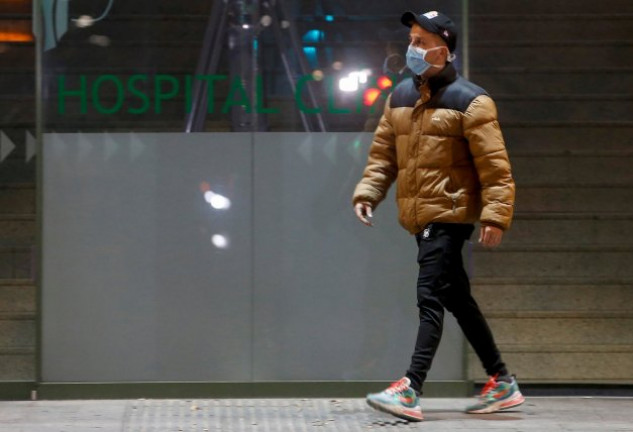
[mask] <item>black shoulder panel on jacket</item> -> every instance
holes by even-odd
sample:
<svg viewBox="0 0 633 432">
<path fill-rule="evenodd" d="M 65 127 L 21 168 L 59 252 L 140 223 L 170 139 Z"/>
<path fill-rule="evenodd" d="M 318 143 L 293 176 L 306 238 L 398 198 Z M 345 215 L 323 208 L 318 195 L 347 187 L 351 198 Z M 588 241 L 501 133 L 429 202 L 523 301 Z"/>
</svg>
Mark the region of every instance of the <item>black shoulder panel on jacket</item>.
<svg viewBox="0 0 633 432">
<path fill-rule="evenodd" d="M 466 111 L 468 107 L 475 98 L 482 95 L 487 95 L 486 91 L 480 87 L 468 81 L 460 76 L 452 83 L 440 89 L 429 101 L 426 106 L 428 108 L 443 108 L 455 110 L 462 112 Z"/>
<path fill-rule="evenodd" d="M 405 107 L 414 107 L 416 102 L 420 98 L 420 94 L 412 78 L 408 78 L 399 83 L 396 87 L 392 93 L 391 97 L 390 108 Z"/>
<path fill-rule="evenodd" d="M 465 112 L 469 105 L 476 97 L 488 94 L 485 90 L 460 76 L 455 80 L 437 89 L 427 103 L 425 108 L 442 108 L 456 110 L 461 112 Z M 406 107 L 414 107 L 416 102 L 421 97 L 419 91 L 413 79 L 409 78 L 398 84 L 392 93 L 390 106 L 391 108 Z M 431 82 L 432 89 L 435 83 Z"/>
</svg>

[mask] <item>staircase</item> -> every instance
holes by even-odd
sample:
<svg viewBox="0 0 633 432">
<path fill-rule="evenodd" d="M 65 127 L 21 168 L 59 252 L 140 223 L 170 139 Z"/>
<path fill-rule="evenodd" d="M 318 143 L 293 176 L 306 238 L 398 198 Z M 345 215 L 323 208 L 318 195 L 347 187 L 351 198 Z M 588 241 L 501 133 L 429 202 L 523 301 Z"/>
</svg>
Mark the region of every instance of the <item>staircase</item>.
<svg viewBox="0 0 633 432">
<path fill-rule="evenodd" d="M 633 108 L 633 2 L 610 0 L 599 2 L 582 0 L 505 2 L 501 0 L 480 0 L 471 3 L 471 79 L 489 91 L 497 103 L 517 185 L 516 217 L 502 247 L 495 251 L 475 250 L 473 290 L 489 320 L 505 361 L 522 382 L 557 383 L 633 383 L 633 265 L 633 122 L 631 118 Z M 469 352 L 469 376 L 481 382 L 486 378 L 474 353 Z"/>
<path fill-rule="evenodd" d="M 633 3 L 628 0 L 519 1 L 479 0 L 471 2 L 471 80 L 487 89 L 496 100 L 518 187 L 515 221 L 500 250 L 475 249 L 473 289 L 486 313 L 507 363 L 523 382 L 556 383 L 633 383 L 633 272 L 633 122 L 629 116 L 633 109 Z M 64 48 L 48 54 L 44 89 L 50 89 L 46 130 L 95 132 L 121 130 L 182 131 L 181 104 L 160 114 L 110 116 L 105 123 L 102 116 L 61 115 L 57 112 L 54 79 L 64 73 L 72 80 L 84 74 L 90 82 L 102 74 L 168 74 L 179 78 L 194 71 L 210 6 L 207 2 L 116 1 L 108 20 L 97 23 L 90 30 L 69 32 L 60 43 Z M 0 164 L 0 383 L 35 381 L 36 290 L 34 285 L 35 211 L 35 161 L 27 158 L 25 134 L 34 130 L 34 45 L 27 40 L 0 41 L 0 129 L 17 146 Z M 30 29 L 31 1 L 5 0 L 0 3 L 0 37 Z M 102 6 L 86 0 L 73 0 L 72 11 L 98 15 Z M 486 379 L 474 354 L 470 353 L 469 376 L 478 381 Z M 208 120 L 209 131 L 229 130 L 226 117 Z M 107 36 L 111 44 L 107 50 L 90 42 L 90 33 Z M 288 131 L 288 124 L 299 124 L 295 117 L 270 127 Z M 367 53 L 365 35 L 358 42 Z M 371 55 L 384 56 L 381 50 L 373 49 Z M 69 103 L 69 112 L 79 111 Z M 346 36 L 341 44 L 351 44 Z"/>
<path fill-rule="evenodd" d="M 0 142 L 4 151 L 0 158 L 0 380 L 3 384 L 0 398 L 28 396 L 27 383 L 35 381 L 36 343 L 36 290 L 34 281 L 35 227 L 35 159 L 27 161 L 26 132 L 34 134 L 34 91 L 35 73 L 34 46 L 31 33 L 31 1 L 5 0 L 0 5 L 0 130 L 3 135 Z M 21 52 L 20 61 L 13 61 L 14 55 Z"/>
<path fill-rule="evenodd" d="M 35 189 L 33 183 L 1 182 L 0 187 L 0 381 L 35 381 L 36 319 L 37 319 L 34 276 L 35 232 Z M 0 170 L 4 169 L 5 160 L 0 166 Z"/>
</svg>

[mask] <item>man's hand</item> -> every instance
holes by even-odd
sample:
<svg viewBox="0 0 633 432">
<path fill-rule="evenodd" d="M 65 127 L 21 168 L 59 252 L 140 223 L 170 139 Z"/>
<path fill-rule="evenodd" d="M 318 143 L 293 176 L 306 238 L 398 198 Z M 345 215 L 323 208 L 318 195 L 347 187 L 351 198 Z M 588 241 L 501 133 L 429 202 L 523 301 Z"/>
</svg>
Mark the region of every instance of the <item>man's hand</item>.
<svg viewBox="0 0 633 432">
<path fill-rule="evenodd" d="M 369 219 L 373 217 L 371 205 L 367 202 L 359 202 L 355 204 L 354 209 L 356 215 L 360 221 L 364 224 L 368 226 L 373 226 L 372 222 Z"/>
<path fill-rule="evenodd" d="M 501 242 L 503 235 L 503 231 L 499 228 L 492 226 L 482 226 L 480 232 L 479 243 L 481 243 L 484 247 L 488 247 L 492 248 L 498 246 Z"/>
</svg>

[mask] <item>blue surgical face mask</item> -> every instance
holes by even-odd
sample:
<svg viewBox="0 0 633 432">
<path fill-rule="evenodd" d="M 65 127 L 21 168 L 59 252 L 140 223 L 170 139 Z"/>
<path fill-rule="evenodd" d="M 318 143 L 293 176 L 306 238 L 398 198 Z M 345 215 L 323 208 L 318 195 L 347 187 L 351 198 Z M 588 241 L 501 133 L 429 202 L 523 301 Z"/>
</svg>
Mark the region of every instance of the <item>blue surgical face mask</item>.
<svg viewBox="0 0 633 432">
<path fill-rule="evenodd" d="M 406 55 L 406 62 L 408 67 L 412 71 L 417 75 L 421 75 L 425 73 L 429 68 L 434 67 L 440 68 L 443 66 L 433 65 L 426 61 L 425 58 L 428 52 L 431 51 L 442 48 L 443 47 L 435 47 L 428 50 L 425 50 L 419 47 L 414 47 L 413 45 L 409 45 Z"/>
</svg>

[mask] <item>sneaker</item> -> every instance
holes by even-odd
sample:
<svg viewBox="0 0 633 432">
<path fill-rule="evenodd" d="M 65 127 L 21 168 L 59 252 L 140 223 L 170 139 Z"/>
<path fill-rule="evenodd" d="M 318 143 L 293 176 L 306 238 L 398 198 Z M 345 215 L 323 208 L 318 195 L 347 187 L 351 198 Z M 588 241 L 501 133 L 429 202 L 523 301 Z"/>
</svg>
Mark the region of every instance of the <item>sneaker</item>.
<svg viewBox="0 0 633 432">
<path fill-rule="evenodd" d="M 511 377 L 511 382 L 501 381 L 497 381 L 497 375 L 491 377 L 482 390 L 478 398 L 478 402 L 466 408 L 466 413 L 476 414 L 491 413 L 516 407 L 524 403 L 525 400 L 519 389 L 518 385 L 514 376 Z"/>
<path fill-rule="evenodd" d="M 410 387 L 411 382 L 406 376 L 398 381 L 394 382 L 385 390 L 379 393 L 368 394 L 366 398 L 368 405 L 375 409 L 395 416 L 402 419 L 410 421 L 422 421 L 423 417 L 418 397 L 414 389 Z"/>
</svg>

